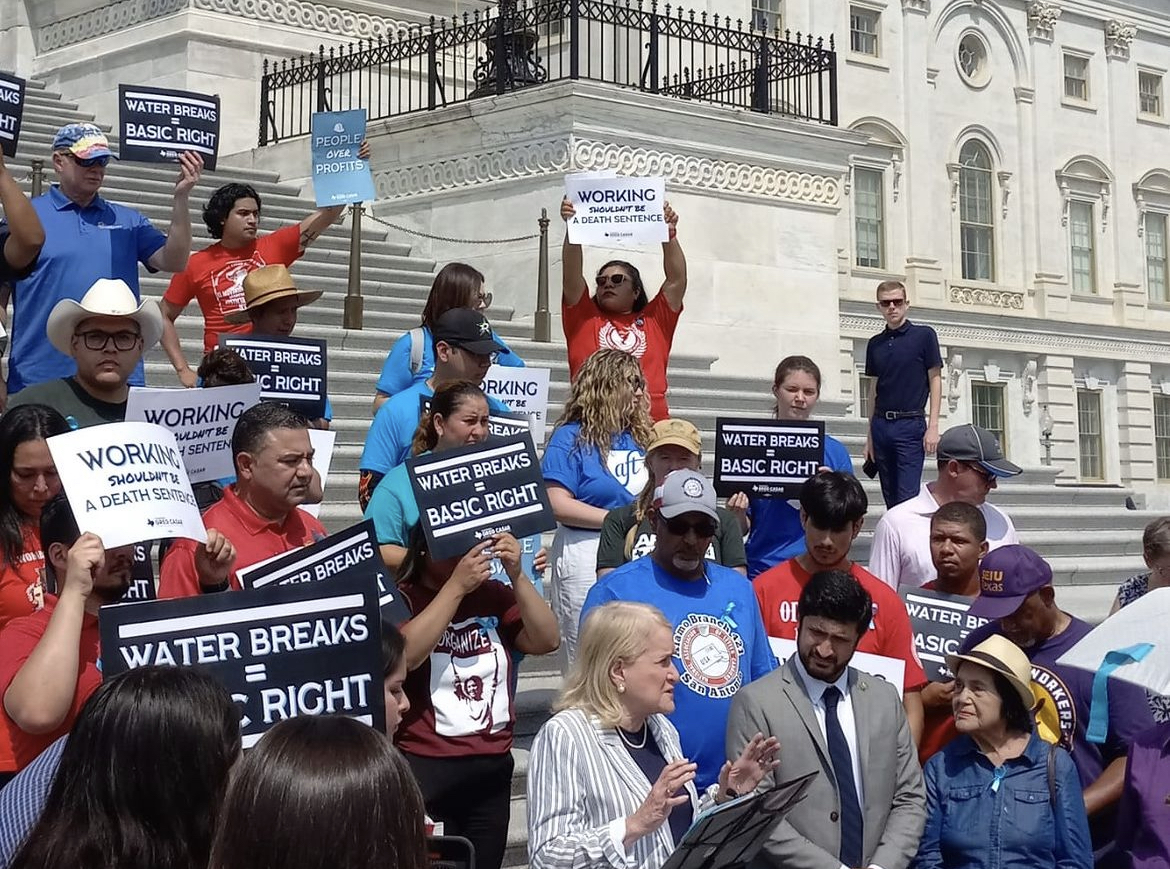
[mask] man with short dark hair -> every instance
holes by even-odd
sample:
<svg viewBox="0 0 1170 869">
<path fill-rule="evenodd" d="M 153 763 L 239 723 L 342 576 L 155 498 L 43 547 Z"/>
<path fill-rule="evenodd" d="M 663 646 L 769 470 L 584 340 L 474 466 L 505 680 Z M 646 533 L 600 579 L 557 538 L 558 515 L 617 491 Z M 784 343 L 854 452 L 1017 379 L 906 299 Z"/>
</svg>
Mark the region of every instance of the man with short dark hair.
<svg viewBox="0 0 1170 869">
<path fill-rule="evenodd" d="M 308 423 L 303 416 L 282 405 L 262 402 L 246 410 L 237 420 L 232 437 L 232 450 L 237 477 L 235 483 L 225 489 L 223 498 L 203 515 L 206 527 L 215 527 L 233 543 L 238 554 L 235 569 L 216 586 L 199 582 L 197 566 L 198 543 L 186 538 L 177 541 L 161 563 L 158 597 L 163 598 L 182 597 L 241 588 L 236 571 L 326 537 L 325 529 L 316 518 L 297 508 L 310 497 L 314 473 L 311 462 L 314 453 L 308 436 Z"/>
<path fill-rule="evenodd" d="M 924 785 L 902 704 L 889 683 L 848 666 L 869 624 L 873 605 L 868 593 L 851 575 L 838 569 L 815 572 L 803 589 L 797 605 L 797 651 L 777 671 L 740 689 L 733 701 L 727 730 L 726 755 L 736 758 L 756 733 L 778 737 L 781 757 L 777 770 L 760 783 L 761 791 L 781 780 L 817 772 L 804 799 L 795 805 L 765 843 L 756 863 L 778 869 L 823 869 L 873 867 L 904 869 L 915 855 L 926 817 Z"/>
<path fill-rule="evenodd" d="M 912 734 L 917 738 L 922 726 L 922 704 L 918 693 L 928 681 L 916 654 L 909 616 L 899 595 L 849 557 L 851 546 L 861 530 L 868 505 L 867 497 L 859 481 L 850 474 L 835 471 L 818 473 L 805 482 L 800 493 L 800 520 L 805 533 L 806 551 L 761 573 L 752 582 L 768 636 L 796 641 L 798 600 L 813 574 L 827 569 L 848 573 L 867 591 L 874 603 L 871 623 L 860 639 L 857 651 L 898 659 L 904 663 L 904 703 Z"/>
<path fill-rule="evenodd" d="M 900 281 L 884 281 L 876 288 L 877 307 L 886 322 L 886 328 L 867 343 L 865 375 L 872 378 L 869 393 L 870 422 L 863 456 L 876 464 L 886 507 L 892 507 L 915 496 L 919 490 L 925 454 L 934 454 L 939 438 L 939 416 L 941 401 L 941 356 L 937 336 L 931 327 L 912 323 L 905 318 L 910 306 L 905 286 Z M 922 410 L 929 401 L 927 414 Z"/>
</svg>

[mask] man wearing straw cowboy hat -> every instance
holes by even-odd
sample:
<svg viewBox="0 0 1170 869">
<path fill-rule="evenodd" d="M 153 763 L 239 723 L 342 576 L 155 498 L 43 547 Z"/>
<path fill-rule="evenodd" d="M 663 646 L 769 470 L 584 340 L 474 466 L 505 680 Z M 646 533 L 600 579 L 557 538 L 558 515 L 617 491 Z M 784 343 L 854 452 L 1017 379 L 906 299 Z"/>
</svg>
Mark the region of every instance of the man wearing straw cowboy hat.
<svg viewBox="0 0 1170 869">
<path fill-rule="evenodd" d="M 26 387 L 11 398 L 9 405 L 42 404 L 55 408 L 76 428 L 124 420 L 129 389 L 129 380 L 146 351 L 159 342 L 163 329 L 163 318 L 157 303 L 152 300 L 139 302 L 124 280 L 99 278 L 87 291 L 80 302 L 64 298 L 54 306 L 47 319 L 46 332 L 50 345 L 76 362 L 76 374 Z"/>
</svg>

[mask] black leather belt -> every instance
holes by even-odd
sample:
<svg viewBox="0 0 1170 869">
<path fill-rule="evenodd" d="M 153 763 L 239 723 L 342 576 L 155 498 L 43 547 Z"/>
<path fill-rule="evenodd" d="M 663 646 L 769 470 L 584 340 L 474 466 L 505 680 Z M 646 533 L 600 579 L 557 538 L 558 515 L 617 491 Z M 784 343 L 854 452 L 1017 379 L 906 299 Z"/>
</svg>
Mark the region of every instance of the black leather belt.
<svg viewBox="0 0 1170 869">
<path fill-rule="evenodd" d="M 925 416 L 924 411 L 887 411 L 881 414 L 886 420 L 894 420 L 908 418 L 920 418 Z"/>
</svg>

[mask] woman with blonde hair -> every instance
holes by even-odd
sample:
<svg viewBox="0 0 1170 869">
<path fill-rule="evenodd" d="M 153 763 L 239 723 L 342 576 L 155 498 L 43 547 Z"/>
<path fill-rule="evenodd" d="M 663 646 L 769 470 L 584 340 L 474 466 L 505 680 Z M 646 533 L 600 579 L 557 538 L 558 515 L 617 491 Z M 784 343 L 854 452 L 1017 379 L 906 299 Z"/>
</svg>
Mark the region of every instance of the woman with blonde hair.
<svg viewBox="0 0 1170 869">
<path fill-rule="evenodd" d="M 647 408 L 646 382 L 636 357 L 618 350 L 601 349 L 587 359 L 574 379 L 568 401 L 546 448 L 542 466 L 550 501 L 558 525 L 552 548 L 552 606 L 557 615 L 563 641 L 570 661 L 575 653 L 579 618 L 586 594 L 595 581 L 600 530 L 609 510 L 631 504 L 645 483 L 644 450 L 653 433 Z"/>
<path fill-rule="evenodd" d="M 553 717 L 542 726 L 533 743 L 528 779 L 529 862 L 533 869 L 576 869 L 629 866 L 657 869 L 663 865 L 699 812 L 716 803 L 752 792 L 777 764 L 778 740 L 757 733 L 734 764 L 725 762 L 717 782 L 700 795 L 693 784 L 697 767 L 682 755 L 677 732 L 665 715 L 674 709 L 673 689 L 680 677 L 673 663 L 673 630 L 662 612 L 644 603 L 612 602 L 597 608 L 585 618 L 578 655 L 567 677 Z"/>
</svg>

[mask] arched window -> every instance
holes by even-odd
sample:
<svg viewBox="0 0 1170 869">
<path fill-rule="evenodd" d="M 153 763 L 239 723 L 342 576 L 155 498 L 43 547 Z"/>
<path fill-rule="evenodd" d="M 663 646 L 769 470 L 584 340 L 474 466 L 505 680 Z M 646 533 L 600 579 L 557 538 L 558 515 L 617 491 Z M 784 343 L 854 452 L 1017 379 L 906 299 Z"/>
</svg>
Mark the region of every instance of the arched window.
<svg viewBox="0 0 1170 869">
<path fill-rule="evenodd" d="M 991 282 L 995 280 L 994 256 L 994 220 L 992 160 L 987 148 L 978 141 L 970 140 L 960 150 L 959 187 L 960 240 L 962 275 L 964 279 Z"/>
</svg>

